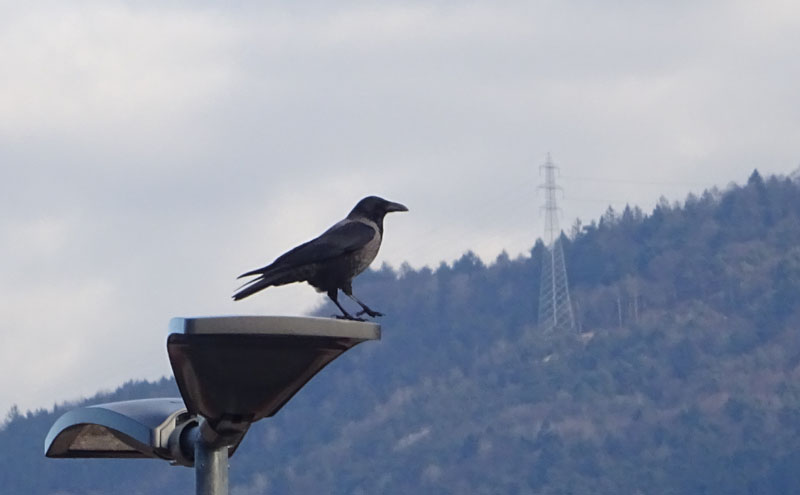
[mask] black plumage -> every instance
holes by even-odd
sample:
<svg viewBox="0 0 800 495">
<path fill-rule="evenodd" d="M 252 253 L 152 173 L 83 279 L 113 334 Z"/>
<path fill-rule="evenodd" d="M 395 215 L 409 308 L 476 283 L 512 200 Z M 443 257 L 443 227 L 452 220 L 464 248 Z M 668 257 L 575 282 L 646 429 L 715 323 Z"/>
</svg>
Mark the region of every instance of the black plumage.
<svg viewBox="0 0 800 495">
<path fill-rule="evenodd" d="M 375 196 L 370 196 L 361 200 L 345 218 L 314 239 L 298 246 L 279 257 L 270 265 L 244 273 L 238 277 L 259 276 L 244 285 L 234 294 L 233 299 L 240 300 L 268 287 L 306 281 L 320 292 L 325 292 L 341 311 L 345 319 L 358 319 L 347 312 L 338 301 L 338 290 L 342 291 L 361 306 L 362 310 L 356 316 L 366 314 L 371 317 L 382 316 L 380 312 L 371 309 L 352 294 L 352 279 L 367 268 L 377 255 L 383 237 L 383 219 L 388 212 L 409 211 L 404 205 L 388 201 Z"/>
</svg>

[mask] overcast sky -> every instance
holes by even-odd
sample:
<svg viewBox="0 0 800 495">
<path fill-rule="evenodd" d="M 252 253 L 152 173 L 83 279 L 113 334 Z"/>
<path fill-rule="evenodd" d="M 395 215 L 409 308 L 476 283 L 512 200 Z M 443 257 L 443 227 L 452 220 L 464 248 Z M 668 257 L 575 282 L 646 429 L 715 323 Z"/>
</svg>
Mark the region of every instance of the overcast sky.
<svg viewBox="0 0 800 495">
<path fill-rule="evenodd" d="M 707 1 L 303 2 L 304 7 L 277 2 L 52 1 L 0 2 L 0 418 L 13 403 L 26 410 L 88 395 L 134 378 L 156 378 L 170 373 L 164 345 L 170 317 L 227 314 L 302 314 L 323 301 L 308 285 L 275 288 L 236 304 L 230 300 L 239 273 L 262 265 L 342 218 L 361 197 L 374 193 L 407 205 L 411 212 L 387 217 L 385 242 L 376 264 L 435 266 L 472 249 L 489 262 L 504 248 L 513 256 L 526 252 L 543 232 L 539 169 L 549 151 L 561 171 L 563 226 L 599 217 L 609 205 L 636 204 L 649 211 L 661 195 L 675 201 L 709 186 L 745 181 L 752 170 L 788 175 L 800 162 L 800 5 L 794 1 Z"/>
</svg>

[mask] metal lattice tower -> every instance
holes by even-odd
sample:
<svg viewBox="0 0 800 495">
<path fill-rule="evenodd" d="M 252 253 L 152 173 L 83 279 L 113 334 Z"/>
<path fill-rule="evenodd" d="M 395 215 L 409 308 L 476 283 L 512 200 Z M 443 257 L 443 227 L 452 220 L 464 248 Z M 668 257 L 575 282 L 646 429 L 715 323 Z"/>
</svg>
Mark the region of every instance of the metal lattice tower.
<svg viewBox="0 0 800 495">
<path fill-rule="evenodd" d="M 546 332 L 551 332 L 555 330 L 573 330 L 575 326 L 568 285 L 566 268 L 561 241 L 561 231 L 558 225 L 558 219 L 559 209 L 556 202 L 556 193 L 555 172 L 557 168 L 553 163 L 548 152 L 546 163 L 539 168 L 545 170 L 545 183 L 542 187 L 545 191 L 545 204 L 543 208 L 546 214 L 545 227 L 545 239 L 547 243 L 547 252 L 543 258 L 539 300 L 539 328 Z"/>
</svg>

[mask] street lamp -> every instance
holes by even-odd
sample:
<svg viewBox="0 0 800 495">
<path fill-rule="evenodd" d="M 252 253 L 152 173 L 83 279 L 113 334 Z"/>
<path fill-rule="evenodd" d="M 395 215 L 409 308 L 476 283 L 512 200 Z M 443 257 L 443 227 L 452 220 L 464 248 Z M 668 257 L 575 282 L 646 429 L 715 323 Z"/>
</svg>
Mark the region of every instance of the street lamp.
<svg viewBox="0 0 800 495">
<path fill-rule="evenodd" d="M 167 343 L 168 355 L 182 398 L 144 399 L 96 405 L 68 411 L 53 424 L 45 440 L 45 455 L 54 458 L 159 458 L 177 465 L 194 467 L 196 474 L 196 494 L 201 495 L 226 495 L 228 491 L 228 459 L 235 451 L 252 423 L 275 414 L 320 370 L 350 348 L 364 341 L 380 339 L 380 325 L 373 323 L 319 318 L 267 316 L 172 318 Z"/>
</svg>

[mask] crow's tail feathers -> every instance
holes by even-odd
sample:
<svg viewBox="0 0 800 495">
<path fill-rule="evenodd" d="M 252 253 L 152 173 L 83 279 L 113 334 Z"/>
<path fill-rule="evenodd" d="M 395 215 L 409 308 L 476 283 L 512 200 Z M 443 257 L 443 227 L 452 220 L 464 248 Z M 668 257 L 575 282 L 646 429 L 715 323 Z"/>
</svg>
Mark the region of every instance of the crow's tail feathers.
<svg viewBox="0 0 800 495">
<path fill-rule="evenodd" d="M 298 281 L 297 277 L 293 276 L 292 269 L 285 267 L 278 267 L 276 268 L 266 267 L 241 274 L 238 278 L 253 275 L 260 275 L 259 277 L 247 282 L 238 288 L 234 295 L 232 296 L 234 300 L 240 300 L 264 289 L 271 286 L 282 285 Z"/>
<path fill-rule="evenodd" d="M 232 296 L 233 300 L 237 301 L 242 299 L 272 285 L 270 282 L 263 278 L 258 278 L 247 283 L 240 287 L 234 295 Z"/>
<path fill-rule="evenodd" d="M 250 276 L 257 275 L 262 275 L 269 271 L 269 270 L 271 266 L 267 266 L 261 268 L 252 270 L 248 272 L 242 274 L 237 277 L 237 279 L 239 279 Z M 245 285 L 246 285 L 252 282 L 252 281 L 245 283 Z"/>
</svg>

